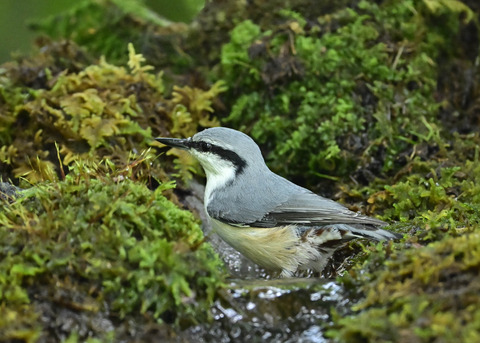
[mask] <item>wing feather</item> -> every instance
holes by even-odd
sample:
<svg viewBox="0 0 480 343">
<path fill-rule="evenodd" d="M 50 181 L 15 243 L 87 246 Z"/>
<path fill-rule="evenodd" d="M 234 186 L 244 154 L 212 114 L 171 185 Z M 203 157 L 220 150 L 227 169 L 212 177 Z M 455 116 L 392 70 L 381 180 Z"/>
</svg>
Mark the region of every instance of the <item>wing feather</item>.
<svg viewBox="0 0 480 343">
<path fill-rule="evenodd" d="M 225 218 L 217 217 L 216 219 L 235 225 L 242 226 L 250 226 L 268 228 L 282 225 L 299 224 L 306 226 L 320 226 L 332 224 L 345 224 L 365 226 L 381 227 L 387 225 L 383 221 L 360 214 L 349 210 L 341 204 L 326 198 L 317 195 L 309 191 L 293 194 L 283 203 L 277 204 L 266 210 L 264 216 L 257 220 L 243 223 L 233 222 Z"/>
</svg>

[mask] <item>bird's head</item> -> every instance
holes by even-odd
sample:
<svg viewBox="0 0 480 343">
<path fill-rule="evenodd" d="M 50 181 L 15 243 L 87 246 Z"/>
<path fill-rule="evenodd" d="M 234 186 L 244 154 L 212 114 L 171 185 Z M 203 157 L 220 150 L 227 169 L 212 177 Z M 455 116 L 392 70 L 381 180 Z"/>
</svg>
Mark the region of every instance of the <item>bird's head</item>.
<svg viewBox="0 0 480 343">
<path fill-rule="evenodd" d="M 183 149 L 189 151 L 200 163 L 205 170 L 208 178 L 214 177 L 230 178 L 244 173 L 249 168 L 267 168 L 258 146 L 250 137 L 243 133 L 229 128 L 216 127 L 207 129 L 196 134 L 192 137 L 183 139 L 158 137 L 156 140 L 168 146 Z"/>
</svg>

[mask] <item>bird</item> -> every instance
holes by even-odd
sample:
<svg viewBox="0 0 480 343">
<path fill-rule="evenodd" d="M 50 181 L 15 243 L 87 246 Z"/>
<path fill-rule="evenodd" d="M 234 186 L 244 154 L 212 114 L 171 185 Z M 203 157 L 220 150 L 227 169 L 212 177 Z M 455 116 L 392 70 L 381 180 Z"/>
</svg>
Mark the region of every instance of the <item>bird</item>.
<svg viewBox="0 0 480 343">
<path fill-rule="evenodd" d="M 199 132 L 188 138 L 157 137 L 155 140 L 167 146 L 186 150 L 198 160 L 206 173 L 206 182 L 204 198 L 204 207 L 213 229 L 222 239 L 250 260 L 262 267 L 279 273 L 280 277 L 289 278 L 305 271 L 322 272 L 333 252 L 354 238 L 365 238 L 378 241 L 399 239 L 401 235 L 382 229 L 388 224 L 380 220 L 354 212 L 339 203 L 319 195 L 288 180 L 270 170 L 266 164 L 259 147 L 251 137 L 239 131 L 224 127 L 212 127 Z"/>
</svg>

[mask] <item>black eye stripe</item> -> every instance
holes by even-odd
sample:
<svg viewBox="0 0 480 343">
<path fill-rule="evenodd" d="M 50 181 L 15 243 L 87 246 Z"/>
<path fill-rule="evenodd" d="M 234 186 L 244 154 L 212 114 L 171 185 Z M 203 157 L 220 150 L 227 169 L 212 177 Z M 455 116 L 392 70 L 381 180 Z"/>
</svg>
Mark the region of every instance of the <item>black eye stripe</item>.
<svg viewBox="0 0 480 343">
<path fill-rule="evenodd" d="M 231 162 L 235 166 L 237 175 L 243 172 L 247 162 L 236 153 L 230 150 L 225 149 L 217 145 L 208 142 L 200 141 L 190 141 L 189 147 L 196 150 L 200 152 L 209 152 L 217 155 L 223 159 Z"/>
<path fill-rule="evenodd" d="M 205 142 L 200 142 L 199 147 L 200 150 L 205 152 L 213 150 L 212 149 L 212 144 Z"/>
<path fill-rule="evenodd" d="M 213 145 L 210 143 L 202 141 L 191 141 L 189 145 L 190 147 L 198 151 L 203 152 L 208 152 L 213 150 L 214 145 Z"/>
</svg>

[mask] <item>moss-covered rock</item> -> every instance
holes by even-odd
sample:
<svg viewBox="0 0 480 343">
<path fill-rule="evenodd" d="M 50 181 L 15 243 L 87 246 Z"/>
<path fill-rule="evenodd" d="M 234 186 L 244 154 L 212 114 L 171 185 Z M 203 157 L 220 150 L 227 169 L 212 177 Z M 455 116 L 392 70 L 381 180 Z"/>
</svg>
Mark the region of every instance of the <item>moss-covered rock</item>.
<svg viewBox="0 0 480 343">
<path fill-rule="evenodd" d="M 201 230 L 191 213 L 179 209 L 162 194 L 172 184 L 163 184 L 153 192 L 140 183 L 131 180 L 131 170 L 116 170 L 110 161 L 97 166 L 76 162 L 63 182 L 43 183 L 21 192 L 21 197 L 13 203 L 2 201 L 0 215 L 0 301 L 1 305 L 0 339 L 8 341 L 21 340 L 33 342 L 40 338 L 45 342 L 50 337 L 65 338 L 75 331 L 82 337 L 104 337 L 123 322 L 141 319 L 151 323 L 162 322 L 184 327 L 208 320 L 210 307 L 216 293 L 222 282 L 221 263 L 209 245 L 204 242 Z M 74 310 L 75 316 L 66 314 L 62 321 L 62 313 Z M 134 336 L 140 333 L 147 326 L 142 324 L 141 328 Z"/>
<path fill-rule="evenodd" d="M 59 164 L 69 165 L 77 159 L 96 161 L 106 157 L 124 167 L 132 154 L 138 156 L 150 146 L 152 136 L 172 134 L 189 137 L 198 130 L 199 125 L 205 127 L 219 125 L 216 120 L 210 118 L 212 101 L 224 90 L 221 81 L 206 91 L 187 86 L 174 86 L 170 94 L 166 94 L 161 73 L 152 72 L 152 67 L 144 64 L 143 56 L 135 53 L 133 46 L 129 46 L 129 68 L 108 63 L 104 59 L 90 65 L 77 63 L 75 70 L 63 69 L 55 61 L 70 57 L 77 48 L 71 44 L 64 44 L 65 49 L 58 49 L 52 59 L 49 51 L 26 61 L 13 62 L 4 65 L 3 77 L 0 81 L 0 104 L 2 111 L 0 118 L 0 167 L 4 178 L 26 177 L 31 183 L 47 179 L 52 180 L 61 173 Z M 152 176 L 165 180 L 163 170 L 154 160 L 154 164 L 142 173 L 144 178 Z M 181 165 L 181 176 L 187 177 L 189 165 L 188 161 Z M 148 152 L 152 157 L 154 152 Z"/>
<path fill-rule="evenodd" d="M 422 162 L 418 158 L 408 164 L 409 173 L 401 174 L 401 180 L 372 195 L 369 200 L 376 212 L 384 209 L 386 218 L 393 218 L 399 221 L 395 226 L 408 234 L 403 244 L 366 248 L 356 267 L 338 280 L 350 291 L 352 299 L 360 299 L 349 316 L 334 317 L 335 324 L 328 334 L 342 342 L 366 341 L 370 342 L 401 341 L 436 342 L 477 341 L 480 327 L 480 256 L 479 252 L 480 202 L 478 144 L 478 137 L 470 136 L 468 141 L 456 140 L 452 142 L 452 150 L 442 162 L 433 160 Z M 459 157 L 465 162 L 458 161 Z"/>
<path fill-rule="evenodd" d="M 369 258 L 368 262 L 344 279 L 349 288 L 364 292 L 366 298 L 353 307 L 355 314 L 336 319 L 335 329 L 330 330 L 329 335 L 342 342 L 383 342 L 387 341 L 398 342 L 410 341 L 419 342 L 477 342 L 480 338 L 480 235 L 477 231 L 473 233 L 465 233 L 454 238 L 448 236 L 441 240 L 423 247 L 415 246 L 407 250 L 385 250 L 382 246 Z M 383 261 L 387 256 L 388 262 Z"/>
<path fill-rule="evenodd" d="M 375 178 L 394 174 L 405 165 L 407 153 L 420 144 L 431 146 L 433 151 L 444 150 L 444 143 L 438 134 L 442 130 L 436 116 L 440 106 L 435 96 L 438 71 L 436 61 L 448 51 L 456 37 L 461 22 L 456 11 L 445 12 L 441 27 L 423 2 L 408 1 L 377 4 L 367 1 L 360 1 L 352 8 L 345 8 L 312 20 L 308 14 L 279 9 L 284 18 L 265 27 L 249 20 L 239 23 L 231 32 L 230 42 L 222 46 L 221 73 L 229 85 L 227 97 L 232 109 L 225 122 L 248 132 L 265 147 L 271 167 L 285 175 L 294 176 L 302 175 L 304 183 L 313 185 L 319 177 L 354 177 L 358 183 L 366 184 Z"/>
</svg>

